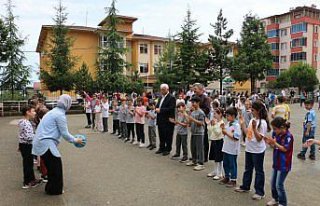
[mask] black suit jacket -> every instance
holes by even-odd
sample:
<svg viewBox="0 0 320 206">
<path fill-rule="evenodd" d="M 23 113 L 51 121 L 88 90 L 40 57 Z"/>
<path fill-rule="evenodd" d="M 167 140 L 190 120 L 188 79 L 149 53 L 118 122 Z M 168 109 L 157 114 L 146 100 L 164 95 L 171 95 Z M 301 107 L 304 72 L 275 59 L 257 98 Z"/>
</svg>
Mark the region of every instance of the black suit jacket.
<svg viewBox="0 0 320 206">
<path fill-rule="evenodd" d="M 161 106 L 161 109 L 160 106 L 160 103 L 162 98 L 160 98 L 156 106 L 156 108 L 159 108 L 160 108 L 160 109 L 160 111 L 157 115 L 157 125 L 163 125 L 174 124 L 169 121 L 169 118 L 174 118 L 175 116 L 176 99 L 169 93 L 165 98 Z"/>
</svg>

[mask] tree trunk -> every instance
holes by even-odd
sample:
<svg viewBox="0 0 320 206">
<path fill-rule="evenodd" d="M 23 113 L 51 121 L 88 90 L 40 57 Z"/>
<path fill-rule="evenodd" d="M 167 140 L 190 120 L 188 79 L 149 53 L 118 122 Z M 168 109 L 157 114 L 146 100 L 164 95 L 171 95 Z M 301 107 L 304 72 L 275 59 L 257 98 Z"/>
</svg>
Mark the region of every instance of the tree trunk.
<svg viewBox="0 0 320 206">
<path fill-rule="evenodd" d="M 60 95 L 64 94 L 63 93 L 63 90 L 61 88 L 60 90 Z"/>
<path fill-rule="evenodd" d="M 250 79 L 251 83 L 251 92 L 255 92 L 255 79 L 254 79 L 252 74 Z"/>
<path fill-rule="evenodd" d="M 220 93 L 222 96 L 223 87 L 222 89 L 223 83 L 223 71 L 221 67 L 220 69 Z"/>
</svg>

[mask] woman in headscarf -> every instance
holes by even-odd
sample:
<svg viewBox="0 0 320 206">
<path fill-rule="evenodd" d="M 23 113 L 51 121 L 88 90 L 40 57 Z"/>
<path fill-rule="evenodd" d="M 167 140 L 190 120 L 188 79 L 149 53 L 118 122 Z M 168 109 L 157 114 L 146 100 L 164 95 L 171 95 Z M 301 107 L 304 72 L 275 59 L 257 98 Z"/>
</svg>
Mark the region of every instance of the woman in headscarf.
<svg viewBox="0 0 320 206">
<path fill-rule="evenodd" d="M 76 143 L 83 144 L 82 139 L 76 138 L 68 132 L 66 113 L 70 108 L 72 103 L 72 98 L 68 95 L 64 94 L 59 97 L 57 106 L 46 114 L 38 126 L 33 142 L 33 146 L 32 153 L 35 155 L 39 155 L 43 159 L 48 172 L 48 182 L 45 188 L 46 193 L 52 195 L 59 195 L 63 193 L 63 177 L 61 156 L 59 152 L 57 147 L 60 142 L 62 137 L 67 141 L 71 143 Z"/>
</svg>

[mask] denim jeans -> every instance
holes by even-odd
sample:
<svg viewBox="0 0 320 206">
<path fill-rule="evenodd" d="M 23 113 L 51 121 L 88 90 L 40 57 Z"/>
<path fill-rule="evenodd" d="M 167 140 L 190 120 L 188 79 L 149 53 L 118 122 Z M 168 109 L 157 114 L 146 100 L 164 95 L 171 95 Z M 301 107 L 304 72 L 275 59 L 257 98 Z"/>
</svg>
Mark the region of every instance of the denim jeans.
<svg viewBox="0 0 320 206">
<path fill-rule="evenodd" d="M 225 153 L 224 152 L 223 159 L 223 166 L 225 173 L 225 177 L 230 179 L 232 180 L 236 180 L 237 178 L 237 155 L 233 155 Z"/>
<path fill-rule="evenodd" d="M 287 199 L 285 190 L 284 186 L 284 182 L 288 174 L 288 172 L 285 172 L 273 169 L 271 181 L 271 187 L 272 197 L 282 205 L 285 206 L 287 206 Z"/>
<path fill-rule="evenodd" d="M 264 164 L 264 157 L 265 153 L 260 153 L 258 154 L 246 152 L 245 155 L 245 170 L 243 176 L 243 182 L 241 187 L 240 185 L 240 188 L 246 190 L 250 190 L 253 174 L 253 169 L 255 169 L 255 184 L 254 182 L 255 193 L 261 196 L 265 195 L 264 187 L 265 183 Z"/>
<path fill-rule="evenodd" d="M 315 135 L 315 128 L 311 128 L 310 132 L 308 136 L 303 135 L 302 141 L 303 145 L 308 139 L 314 139 Z M 310 148 L 310 154 L 315 155 L 315 145 L 313 144 Z M 306 148 L 302 147 L 302 149 L 300 153 L 303 155 L 305 155 L 307 151 L 308 148 Z M 305 129 L 303 132 L 304 134 Z"/>
</svg>

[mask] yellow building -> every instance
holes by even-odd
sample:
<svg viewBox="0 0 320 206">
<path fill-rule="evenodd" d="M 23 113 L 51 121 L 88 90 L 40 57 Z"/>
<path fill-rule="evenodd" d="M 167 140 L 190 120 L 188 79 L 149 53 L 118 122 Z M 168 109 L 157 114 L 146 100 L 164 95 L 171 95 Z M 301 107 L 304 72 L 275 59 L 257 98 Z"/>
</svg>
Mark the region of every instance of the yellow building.
<svg viewBox="0 0 320 206">
<path fill-rule="evenodd" d="M 146 86 L 152 86 L 155 82 L 155 71 L 156 65 L 159 60 L 159 58 L 168 39 L 166 38 L 142 34 L 137 34 L 133 32 L 133 23 L 138 19 L 133 17 L 123 16 L 118 15 L 119 22 L 117 26 L 117 30 L 123 38 L 123 46 L 127 48 L 128 51 L 124 58 L 128 63 L 132 64 L 132 70 L 137 70 L 139 74 Z M 99 23 L 97 28 L 81 26 L 67 26 L 69 30 L 68 36 L 72 38 L 73 44 L 70 50 L 71 51 L 71 55 L 77 57 L 77 63 L 74 68 L 74 70 L 78 70 L 83 62 L 87 64 L 92 75 L 95 77 L 97 69 L 97 62 L 99 47 L 103 47 L 107 44 L 107 40 L 104 34 L 108 25 L 108 16 L 104 20 Z M 40 34 L 36 51 L 40 54 L 40 69 L 48 70 L 48 60 L 47 53 L 49 50 L 50 40 L 52 36 L 52 29 L 53 25 L 43 25 Z M 44 84 L 41 84 L 41 91 L 45 96 L 54 98 L 58 96 L 58 92 L 49 92 Z M 132 71 L 124 70 L 125 74 L 130 75 Z M 74 96 L 73 92 L 69 93 Z"/>
</svg>

